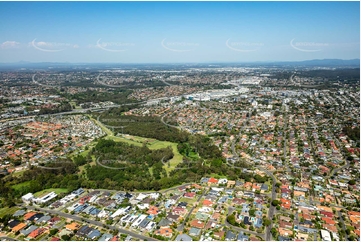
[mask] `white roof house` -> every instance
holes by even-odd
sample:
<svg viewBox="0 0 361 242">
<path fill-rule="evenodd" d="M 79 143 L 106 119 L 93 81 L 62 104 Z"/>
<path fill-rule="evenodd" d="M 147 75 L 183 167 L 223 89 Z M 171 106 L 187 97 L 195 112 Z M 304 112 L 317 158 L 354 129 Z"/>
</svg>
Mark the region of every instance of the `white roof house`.
<svg viewBox="0 0 361 242">
<path fill-rule="evenodd" d="M 23 196 L 22 197 L 23 202 L 28 203 L 29 203 L 33 200 L 34 196 L 32 193 L 29 193 Z"/>
<path fill-rule="evenodd" d="M 322 230 L 321 228 L 321 236 L 323 241 L 331 241 L 331 236 L 329 231 L 325 230 Z"/>
</svg>

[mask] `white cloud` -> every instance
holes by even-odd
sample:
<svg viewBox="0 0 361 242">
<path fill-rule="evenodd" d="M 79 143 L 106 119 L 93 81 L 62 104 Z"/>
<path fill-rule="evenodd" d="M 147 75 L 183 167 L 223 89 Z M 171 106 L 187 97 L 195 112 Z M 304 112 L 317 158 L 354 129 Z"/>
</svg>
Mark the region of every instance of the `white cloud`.
<svg viewBox="0 0 361 242">
<path fill-rule="evenodd" d="M 3 49 L 18 48 L 20 44 L 19 42 L 13 41 L 6 41 L 2 43 L 1 46 L 2 50 Z"/>
<path fill-rule="evenodd" d="M 62 51 L 68 48 L 75 48 L 75 49 L 79 48 L 79 45 L 75 44 L 66 43 L 52 42 L 45 42 L 43 41 L 35 42 L 36 39 L 33 40 L 33 41 L 29 43 L 29 46 L 31 46 L 39 50 L 46 52 L 55 52 Z"/>
</svg>

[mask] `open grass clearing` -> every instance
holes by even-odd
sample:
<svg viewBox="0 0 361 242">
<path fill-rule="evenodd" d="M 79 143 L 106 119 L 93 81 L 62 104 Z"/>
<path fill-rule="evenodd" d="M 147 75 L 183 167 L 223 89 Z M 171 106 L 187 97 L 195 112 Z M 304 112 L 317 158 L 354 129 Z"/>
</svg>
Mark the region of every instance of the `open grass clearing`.
<svg viewBox="0 0 361 242">
<path fill-rule="evenodd" d="M 167 164 L 163 166 L 165 170 L 166 170 L 168 174 L 179 164 L 183 161 L 183 157 L 179 152 L 177 148 L 177 143 L 174 143 L 166 141 L 161 141 L 151 138 L 146 138 L 137 136 L 129 135 L 119 136 L 115 136 L 113 132 L 108 128 L 106 127 L 100 122 L 93 118 L 89 116 L 89 118 L 102 128 L 102 130 L 108 135 L 104 138 L 107 139 L 113 140 L 116 142 L 124 142 L 137 146 L 141 146 L 146 143 L 148 148 L 153 150 L 158 149 L 165 148 L 169 146 L 171 147 L 173 152 L 174 156 L 171 160 L 167 161 L 169 162 L 169 167 L 168 164 Z"/>
<path fill-rule="evenodd" d="M 58 195 L 62 193 L 68 193 L 68 189 L 64 188 L 48 188 L 50 189 L 45 189 L 41 191 L 35 193 L 34 196 L 35 197 L 41 197 L 47 194 L 47 193 L 54 192 Z"/>
<path fill-rule="evenodd" d="M 11 176 L 16 177 L 21 177 L 26 170 L 22 170 L 20 171 L 19 171 L 11 173 Z"/>
<path fill-rule="evenodd" d="M 27 182 L 23 182 L 12 186 L 13 189 L 19 191 L 24 187 L 28 186 L 30 183 L 30 181 L 25 181 Z"/>
<path fill-rule="evenodd" d="M 227 178 L 227 176 L 223 176 L 215 173 L 211 173 L 210 176 L 211 177 L 215 178 L 216 179 Z"/>
<path fill-rule="evenodd" d="M 168 174 L 180 163 L 183 161 L 183 157 L 179 152 L 177 147 L 177 143 L 174 143 L 166 141 L 162 141 L 140 137 L 134 136 L 124 136 L 126 137 L 115 136 L 111 135 L 113 136 L 108 136 L 104 138 L 106 139 L 110 139 L 115 141 L 116 142 L 125 142 L 132 145 L 139 146 L 143 146 L 144 142 L 148 141 L 147 147 L 152 150 L 155 150 L 164 148 L 171 147 L 174 155 L 173 158 L 168 161 L 170 163 L 169 168 L 167 163 L 163 166 L 165 170 L 166 170 Z M 150 143 L 149 140 L 153 140 Z"/>
<path fill-rule="evenodd" d="M 130 145 L 139 146 L 139 147 L 143 145 L 142 143 L 138 142 L 132 140 L 117 136 L 109 135 L 110 136 L 106 136 L 105 139 L 112 140 L 116 142 L 124 142 L 129 144 Z"/>
<path fill-rule="evenodd" d="M 8 214 L 13 214 L 18 210 L 20 209 L 18 207 L 14 207 L 8 208 L 10 207 L 4 207 L 6 208 L 1 208 L 0 211 L 0 218 L 1 218 Z"/>
<path fill-rule="evenodd" d="M 186 198 L 187 197 L 183 197 L 181 198 L 180 198 L 179 202 L 185 202 L 189 205 L 192 205 L 193 207 L 193 203 L 197 202 L 196 201 L 196 199 Z"/>
</svg>

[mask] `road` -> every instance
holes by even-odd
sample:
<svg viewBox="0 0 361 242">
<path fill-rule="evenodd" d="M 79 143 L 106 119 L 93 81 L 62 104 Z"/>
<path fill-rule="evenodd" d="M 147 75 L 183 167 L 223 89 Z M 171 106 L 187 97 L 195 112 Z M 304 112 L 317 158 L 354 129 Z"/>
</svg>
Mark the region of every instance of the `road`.
<svg viewBox="0 0 361 242">
<path fill-rule="evenodd" d="M 99 77 L 102 75 L 100 73 L 97 77 L 97 78 L 96 82 L 102 85 L 109 87 L 116 88 L 120 88 L 125 86 L 123 85 L 113 85 L 107 84 L 101 81 L 100 81 Z"/>
<path fill-rule="evenodd" d="M 343 231 L 345 232 L 346 240 L 348 240 L 348 237 L 346 233 L 346 227 L 344 221 L 342 217 L 342 213 L 339 211 L 337 211 L 339 219 L 341 223 Z"/>
<path fill-rule="evenodd" d="M 271 224 L 270 225 L 266 227 L 265 239 L 266 241 L 270 241 L 271 239 L 272 220 L 273 217 L 275 212 L 275 207 L 270 204 L 268 215 L 268 218 L 271 222 Z M 275 190 L 276 188 L 276 181 L 277 181 L 273 174 L 267 170 L 261 167 L 258 167 L 260 170 L 264 172 L 271 177 L 273 181 L 272 184 L 272 188 L 271 195 L 272 201 L 276 199 L 276 195 L 277 195 Z"/>
<path fill-rule="evenodd" d="M 112 230 L 118 230 L 120 233 L 127 234 L 135 238 L 145 241 L 145 240 L 152 241 L 156 240 L 157 239 L 153 238 L 136 233 L 128 230 L 122 229 L 119 227 L 108 225 L 105 224 L 99 221 L 95 221 L 90 219 L 84 218 L 66 213 L 54 210 L 47 209 L 35 207 L 33 206 L 25 206 L 27 209 L 38 210 L 46 213 L 53 214 L 70 219 L 81 222 L 86 222 L 92 225 L 100 227 L 107 228 L 107 227 Z"/>
<path fill-rule="evenodd" d="M 164 125 L 168 125 L 167 126 L 179 129 L 183 129 L 182 128 L 181 126 L 177 126 L 168 124 L 164 121 L 164 117 L 167 115 L 165 114 L 161 117 L 161 121 Z"/>
<path fill-rule="evenodd" d="M 189 212 L 184 219 L 182 224 L 177 227 L 178 232 L 179 231 L 183 231 L 184 227 L 185 224 L 187 220 L 192 213 L 194 209 L 197 206 L 193 206 Z M 199 202 L 206 192 L 206 189 L 205 189 L 201 196 L 197 199 L 197 203 L 199 203 Z"/>
<path fill-rule="evenodd" d="M 224 225 L 230 227 L 235 230 L 239 232 L 249 233 L 253 235 L 255 235 L 261 237 L 264 241 L 265 234 L 263 233 L 257 233 L 257 232 L 246 229 L 244 229 L 240 227 L 234 226 L 229 223 L 228 222 L 226 218 Z M 234 207 L 230 206 L 228 208 L 228 215 L 232 214 L 234 209 L 235 209 Z"/>
<path fill-rule="evenodd" d="M 17 239 L 5 236 L 0 236 L 0 240 L 3 241 L 19 241 Z"/>
</svg>

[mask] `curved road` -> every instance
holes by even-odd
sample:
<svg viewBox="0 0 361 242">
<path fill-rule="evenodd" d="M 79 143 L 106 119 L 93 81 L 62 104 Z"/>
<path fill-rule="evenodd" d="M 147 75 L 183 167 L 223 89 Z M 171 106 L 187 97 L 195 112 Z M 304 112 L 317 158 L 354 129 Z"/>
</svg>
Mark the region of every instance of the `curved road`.
<svg viewBox="0 0 361 242">
<path fill-rule="evenodd" d="M 97 77 L 97 78 L 96 82 L 104 86 L 115 88 L 120 88 L 125 86 L 123 85 L 113 85 L 107 84 L 99 80 L 99 78 L 101 75 L 100 73 Z"/>
<path fill-rule="evenodd" d="M 183 129 L 182 128 L 181 126 L 177 126 L 168 124 L 164 121 L 164 117 L 167 115 L 165 113 L 161 118 L 161 122 L 165 125 L 171 127 L 179 129 Z"/>
</svg>

